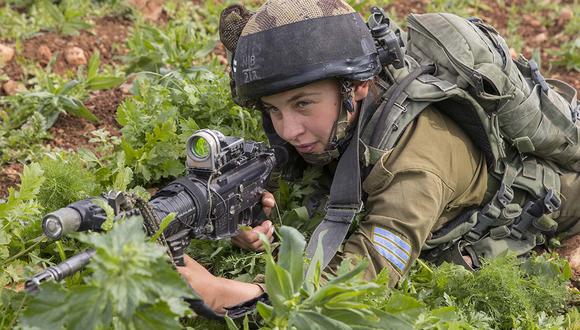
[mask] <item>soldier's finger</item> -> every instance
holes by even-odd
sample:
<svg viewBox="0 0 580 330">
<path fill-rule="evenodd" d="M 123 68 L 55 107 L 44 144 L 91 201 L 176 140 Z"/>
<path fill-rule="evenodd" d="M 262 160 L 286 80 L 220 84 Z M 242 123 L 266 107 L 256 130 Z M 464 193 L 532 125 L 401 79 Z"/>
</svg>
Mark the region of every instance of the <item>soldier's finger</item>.
<svg viewBox="0 0 580 330">
<path fill-rule="evenodd" d="M 260 240 L 257 241 L 252 243 L 251 245 L 251 249 L 257 252 L 260 252 L 264 250 L 263 242 Z"/>
<path fill-rule="evenodd" d="M 272 208 L 275 206 L 275 199 L 272 193 L 265 191 L 262 195 L 262 200 L 261 200 L 263 207 L 267 207 Z"/>
<path fill-rule="evenodd" d="M 269 217 L 271 215 L 272 209 L 273 208 L 267 207 L 262 207 L 262 209 L 265 215 Z"/>
<path fill-rule="evenodd" d="M 232 243 L 236 246 L 243 249 L 248 249 L 248 247 L 245 241 L 244 241 L 238 237 L 233 237 L 231 240 Z"/>
</svg>

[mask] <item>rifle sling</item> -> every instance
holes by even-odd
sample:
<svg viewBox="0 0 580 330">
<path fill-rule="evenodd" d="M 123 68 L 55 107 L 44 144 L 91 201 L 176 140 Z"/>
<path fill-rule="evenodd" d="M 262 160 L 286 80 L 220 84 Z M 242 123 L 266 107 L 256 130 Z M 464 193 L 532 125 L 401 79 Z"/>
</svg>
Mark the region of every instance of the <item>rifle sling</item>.
<svg viewBox="0 0 580 330">
<path fill-rule="evenodd" d="M 312 259 L 320 240 L 324 249 L 321 267 L 323 270 L 328 265 L 342 244 L 355 217 L 359 213 L 362 208 L 359 156 L 359 140 L 361 124 L 364 120 L 365 109 L 370 101 L 366 98 L 363 102 L 357 123 L 356 130 L 347 148 L 339 160 L 330 191 L 329 200 L 326 207 L 326 213 L 325 217 L 315 230 L 308 244 L 306 251 L 308 257 Z"/>
</svg>

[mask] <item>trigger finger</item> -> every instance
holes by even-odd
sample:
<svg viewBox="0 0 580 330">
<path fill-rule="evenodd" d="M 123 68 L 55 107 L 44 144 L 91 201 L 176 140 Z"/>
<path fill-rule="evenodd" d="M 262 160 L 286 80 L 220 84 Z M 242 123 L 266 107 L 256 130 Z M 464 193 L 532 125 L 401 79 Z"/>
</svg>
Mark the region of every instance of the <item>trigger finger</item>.
<svg viewBox="0 0 580 330">
<path fill-rule="evenodd" d="M 270 207 L 265 207 L 265 205 L 262 209 L 263 211 L 266 216 L 270 216 L 271 212 L 272 212 L 272 208 Z"/>
</svg>

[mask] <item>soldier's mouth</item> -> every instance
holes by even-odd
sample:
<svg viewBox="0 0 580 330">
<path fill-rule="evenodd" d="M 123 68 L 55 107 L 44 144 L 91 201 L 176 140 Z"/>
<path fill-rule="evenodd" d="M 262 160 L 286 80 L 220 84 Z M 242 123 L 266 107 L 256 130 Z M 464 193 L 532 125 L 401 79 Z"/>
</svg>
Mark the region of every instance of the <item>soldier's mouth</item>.
<svg viewBox="0 0 580 330">
<path fill-rule="evenodd" d="M 310 144 L 305 144 L 297 145 L 293 146 L 297 149 L 298 152 L 303 153 L 311 153 L 313 152 L 316 145 L 316 143 L 308 143 Z"/>
</svg>

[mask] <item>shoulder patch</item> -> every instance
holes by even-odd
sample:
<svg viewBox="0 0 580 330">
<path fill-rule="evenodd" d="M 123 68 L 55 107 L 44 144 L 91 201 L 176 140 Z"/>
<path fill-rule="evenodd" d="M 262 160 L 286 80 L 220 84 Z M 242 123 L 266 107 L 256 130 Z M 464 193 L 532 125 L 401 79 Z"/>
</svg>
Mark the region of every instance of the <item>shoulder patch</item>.
<svg viewBox="0 0 580 330">
<path fill-rule="evenodd" d="M 410 245 L 406 239 L 400 235 L 398 235 L 388 229 L 377 226 L 374 226 L 372 234 L 372 241 L 375 249 L 402 273 L 404 272 L 409 262 L 412 249 Z"/>
</svg>

